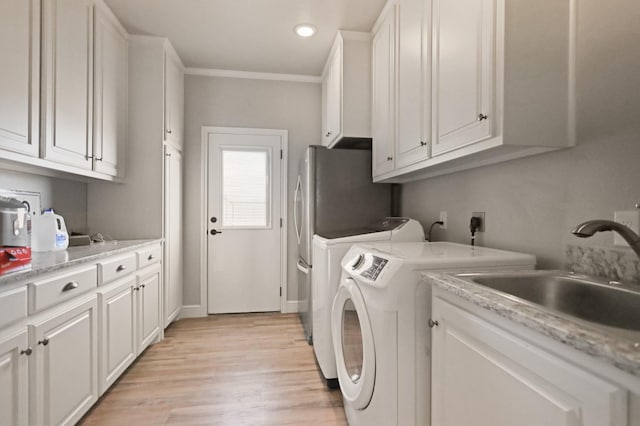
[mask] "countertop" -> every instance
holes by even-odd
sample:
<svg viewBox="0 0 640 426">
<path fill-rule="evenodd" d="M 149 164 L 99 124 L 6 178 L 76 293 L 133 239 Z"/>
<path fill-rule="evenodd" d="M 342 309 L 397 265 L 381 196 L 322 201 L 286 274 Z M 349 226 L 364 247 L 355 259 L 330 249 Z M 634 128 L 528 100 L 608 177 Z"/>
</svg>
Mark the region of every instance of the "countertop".
<svg viewBox="0 0 640 426">
<path fill-rule="evenodd" d="M 540 333 L 574 349 L 587 354 L 635 376 L 640 377 L 640 332 L 628 331 L 628 339 L 607 333 L 606 327 L 593 326 L 586 322 L 555 313 L 543 307 L 509 296 L 500 294 L 481 285 L 471 282 L 443 273 L 430 273 L 424 272 L 423 277 L 427 283 L 451 293 L 465 300 Z"/>
<path fill-rule="evenodd" d="M 0 285 L 23 281 L 44 273 L 53 272 L 68 267 L 96 261 L 96 260 L 132 250 L 149 245 L 157 244 L 163 241 L 162 239 L 151 239 L 147 240 L 123 240 L 100 243 L 95 243 L 90 245 L 70 247 L 65 250 L 46 252 L 36 252 L 32 253 L 32 262 L 30 268 L 13 272 L 0 276 Z"/>
</svg>

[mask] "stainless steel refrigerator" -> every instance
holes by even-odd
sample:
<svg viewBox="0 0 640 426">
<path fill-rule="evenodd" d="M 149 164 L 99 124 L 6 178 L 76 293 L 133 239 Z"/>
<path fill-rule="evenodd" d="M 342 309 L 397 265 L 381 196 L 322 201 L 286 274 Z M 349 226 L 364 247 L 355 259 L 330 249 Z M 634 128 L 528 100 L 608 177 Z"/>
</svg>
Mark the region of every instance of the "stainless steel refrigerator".
<svg viewBox="0 0 640 426">
<path fill-rule="evenodd" d="M 311 293 L 311 278 L 313 269 L 312 248 L 312 238 L 314 234 L 332 238 L 354 234 L 356 229 L 363 229 L 368 225 L 392 214 L 392 189 L 390 184 L 374 184 L 371 178 L 371 150 L 341 149 L 327 149 L 321 146 L 312 145 L 306 150 L 300 163 L 294 198 L 294 221 L 298 246 L 298 288 L 299 312 L 307 340 L 312 344 Z"/>
</svg>

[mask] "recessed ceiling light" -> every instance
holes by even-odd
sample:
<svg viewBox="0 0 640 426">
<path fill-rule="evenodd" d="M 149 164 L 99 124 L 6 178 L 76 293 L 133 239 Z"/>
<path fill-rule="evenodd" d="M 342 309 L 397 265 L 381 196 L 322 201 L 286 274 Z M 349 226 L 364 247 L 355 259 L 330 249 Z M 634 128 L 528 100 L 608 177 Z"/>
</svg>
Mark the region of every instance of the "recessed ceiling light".
<svg viewBox="0 0 640 426">
<path fill-rule="evenodd" d="M 295 26 L 294 31 L 298 36 L 303 37 L 309 37 L 313 36 L 316 32 L 316 28 L 314 25 L 308 24 L 299 24 Z"/>
</svg>

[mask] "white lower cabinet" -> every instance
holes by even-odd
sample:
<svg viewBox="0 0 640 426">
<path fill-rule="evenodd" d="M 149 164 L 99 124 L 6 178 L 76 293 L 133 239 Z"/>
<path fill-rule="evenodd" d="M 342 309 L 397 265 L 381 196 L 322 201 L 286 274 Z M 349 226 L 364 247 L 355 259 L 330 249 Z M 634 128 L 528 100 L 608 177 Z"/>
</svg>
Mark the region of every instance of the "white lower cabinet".
<svg viewBox="0 0 640 426">
<path fill-rule="evenodd" d="M 456 300 L 435 289 L 433 304 L 433 319 L 439 322 L 432 334 L 432 424 L 439 426 L 459 426 L 463 425 L 486 426 L 623 426 L 628 425 L 628 390 L 602 378 L 603 372 L 594 373 L 573 362 L 571 353 L 556 354 L 498 325 L 500 321 L 509 322 L 498 317 L 496 322 L 487 320 L 458 304 Z"/>
<path fill-rule="evenodd" d="M 98 399 L 98 386 L 97 349 L 98 345 L 97 326 L 97 302 L 95 294 L 92 298 L 71 308 L 60 310 L 55 314 L 41 317 L 30 324 L 30 342 L 34 352 L 31 357 L 30 372 L 30 423 L 40 425 L 74 424 Z"/>
<path fill-rule="evenodd" d="M 99 382 L 100 394 L 104 393 L 117 379 L 136 358 L 136 316 L 137 312 L 136 305 L 137 280 L 134 276 L 120 281 L 99 291 L 100 323 L 100 345 L 99 349 L 100 367 Z"/>
<path fill-rule="evenodd" d="M 138 323 L 137 332 L 138 336 L 137 347 L 137 355 L 141 354 L 159 335 L 161 321 L 160 308 L 161 268 L 160 263 L 141 270 L 138 274 L 138 298 L 137 302 L 138 310 Z"/>
<path fill-rule="evenodd" d="M 28 345 L 28 333 L 26 327 L 21 327 L 16 331 L 0 338 L 0 425 L 27 425 L 28 419 L 28 367 L 28 358 L 32 353 Z"/>
</svg>

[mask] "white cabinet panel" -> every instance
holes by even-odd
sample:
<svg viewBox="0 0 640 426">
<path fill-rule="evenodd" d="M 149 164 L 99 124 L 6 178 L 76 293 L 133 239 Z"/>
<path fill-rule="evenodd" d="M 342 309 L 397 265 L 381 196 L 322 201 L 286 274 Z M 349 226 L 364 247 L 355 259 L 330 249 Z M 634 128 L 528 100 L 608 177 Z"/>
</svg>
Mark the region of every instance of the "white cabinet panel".
<svg viewBox="0 0 640 426">
<path fill-rule="evenodd" d="M 568 362 L 556 355 L 546 351 L 439 297 L 435 297 L 433 303 L 433 316 L 440 324 L 432 332 L 432 423 L 442 426 L 455 426 L 471 424 L 478 426 L 508 426 L 517 424 L 523 426 L 623 426 L 627 424 L 627 391 Z"/>
<path fill-rule="evenodd" d="M 433 156 L 457 148 L 492 136 L 492 125 L 494 120 L 495 74 L 494 48 L 495 44 L 495 30 L 494 17 L 496 9 L 495 0 L 433 0 L 434 20 L 434 82 L 433 115 L 434 119 Z"/>
<path fill-rule="evenodd" d="M 179 315 L 182 304 L 183 253 L 182 218 L 182 156 L 180 152 L 166 145 L 165 162 L 165 242 L 164 307 L 164 327 L 168 326 Z"/>
<path fill-rule="evenodd" d="M 397 124 L 397 136 L 395 150 L 396 168 L 400 168 L 425 159 L 429 157 L 429 141 L 431 137 L 431 114 L 430 77 L 431 73 L 430 46 L 431 39 L 430 28 L 430 1 L 422 0 L 399 0 L 397 9 L 398 19 L 397 86 L 397 101 L 398 105 Z"/>
<path fill-rule="evenodd" d="M 156 339 L 160 331 L 160 321 L 161 317 L 160 312 L 160 297 L 161 269 L 160 264 L 143 270 L 139 276 L 138 305 L 138 337 L 137 353 L 140 354 Z"/>
<path fill-rule="evenodd" d="M 117 379 L 134 360 L 137 356 L 136 345 L 136 296 L 137 289 L 136 276 L 122 281 L 107 291 L 102 290 L 99 295 L 100 317 L 100 341 L 99 352 L 100 364 L 99 381 L 100 394 L 104 393 Z"/>
<path fill-rule="evenodd" d="M 32 353 L 28 348 L 28 336 L 26 326 L 22 330 L 7 337 L 0 338 L 0 424 L 5 425 L 27 425 L 28 417 L 27 405 L 28 399 L 28 357 Z"/>
<path fill-rule="evenodd" d="M 127 36 L 109 12 L 102 7 L 96 7 L 95 22 L 95 45 L 94 118 L 93 135 L 94 171 L 120 177 L 124 176 L 124 151 L 127 138 L 127 125 L 128 103 L 127 95 L 128 55 Z"/>
<path fill-rule="evenodd" d="M 0 148 L 37 157 L 39 152 L 39 120 L 40 32 L 40 2 L 36 0 L 3 0 L 0 15 L 0 57 L 2 57 L 2 78 L 0 78 Z"/>
<path fill-rule="evenodd" d="M 342 124 L 342 66 L 343 48 L 342 39 L 339 39 L 332 56 L 330 57 L 326 75 L 323 82 L 323 93 L 324 97 L 323 114 L 323 146 L 330 146 L 337 138 L 341 136 Z"/>
<path fill-rule="evenodd" d="M 93 58 L 93 0 L 52 0 L 43 2 L 43 87 L 44 141 L 44 158 L 53 161 L 85 169 L 92 170 L 92 154 Z"/>
<path fill-rule="evenodd" d="M 73 424 L 97 401 L 98 391 L 97 347 L 97 303 L 94 295 L 92 300 L 30 326 L 31 342 L 35 356 L 34 371 L 30 373 L 33 397 L 30 412 L 33 416 L 29 421 L 34 424 Z"/>
<path fill-rule="evenodd" d="M 395 75 L 396 13 L 394 6 L 387 13 L 373 37 L 372 44 L 372 139 L 372 163 L 373 176 L 375 177 L 394 170 L 395 132 Z"/>
<path fill-rule="evenodd" d="M 171 49 L 167 49 L 165 53 L 165 92 L 164 105 L 165 111 L 164 120 L 165 124 L 164 135 L 164 140 L 171 143 L 176 147 L 181 149 L 183 145 L 184 98 L 184 78 L 182 68 Z"/>
</svg>

